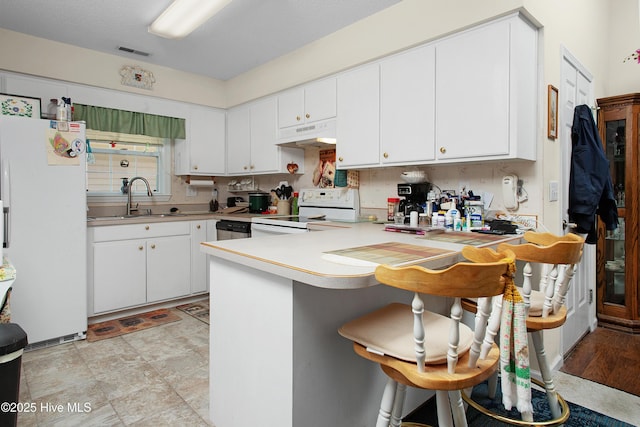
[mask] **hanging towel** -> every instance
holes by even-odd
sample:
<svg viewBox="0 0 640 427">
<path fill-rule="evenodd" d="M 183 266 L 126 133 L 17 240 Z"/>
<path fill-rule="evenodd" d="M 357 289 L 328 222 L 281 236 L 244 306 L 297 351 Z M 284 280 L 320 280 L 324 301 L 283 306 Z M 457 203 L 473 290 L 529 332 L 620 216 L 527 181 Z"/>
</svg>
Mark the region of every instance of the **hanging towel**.
<svg viewBox="0 0 640 427">
<path fill-rule="evenodd" d="M 526 321 L 526 312 L 524 302 L 515 285 L 511 275 L 507 280 L 503 299 L 502 316 L 500 330 L 500 356 L 501 386 L 503 397 L 503 403 L 506 409 L 510 410 L 514 405 L 514 400 L 517 401 L 515 405 L 519 412 L 526 412 L 533 413 L 531 401 L 531 387 L 528 344 Z M 515 262 L 510 268 L 513 276 L 515 272 Z"/>
<path fill-rule="evenodd" d="M 596 213 L 600 216 L 607 230 L 615 230 L 618 225 L 618 217 L 609 165 L 590 106 L 585 105 L 575 106 L 572 130 L 572 147 L 569 189 L 569 205 L 568 210 L 569 220 L 577 225 L 576 233 L 581 234 L 587 233 L 585 244 L 593 244 L 597 243 L 596 221 Z"/>
</svg>

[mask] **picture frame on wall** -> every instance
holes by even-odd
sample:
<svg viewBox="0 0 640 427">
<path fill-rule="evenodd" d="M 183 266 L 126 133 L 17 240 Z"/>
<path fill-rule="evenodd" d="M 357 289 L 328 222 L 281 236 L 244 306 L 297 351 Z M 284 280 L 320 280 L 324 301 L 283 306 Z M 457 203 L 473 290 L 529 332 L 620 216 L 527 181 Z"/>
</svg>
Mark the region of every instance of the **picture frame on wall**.
<svg viewBox="0 0 640 427">
<path fill-rule="evenodd" d="M 40 119 L 41 117 L 41 100 L 42 99 L 18 95 L 0 93 L 0 114 L 2 115 L 22 117 Z"/>
<path fill-rule="evenodd" d="M 552 85 L 548 85 L 548 121 L 547 119 L 548 127 L 548 139 L 556 139 L 558 135 L 558 89 Z"/>
</svg>

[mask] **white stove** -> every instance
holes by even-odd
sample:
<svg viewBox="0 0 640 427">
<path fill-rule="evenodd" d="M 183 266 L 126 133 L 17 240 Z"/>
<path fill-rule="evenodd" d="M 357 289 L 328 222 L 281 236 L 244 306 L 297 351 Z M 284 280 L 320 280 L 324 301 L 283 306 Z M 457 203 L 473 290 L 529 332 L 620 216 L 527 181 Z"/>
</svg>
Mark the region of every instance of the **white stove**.
<svg viewBox="0 0 640 427">
<path fill-rule="evenodd" d="M 301 233 L 309 231 L 308 225 L 315 222 L 332 221 L 355 222 L 359 215 L 359 194 L 357 189 L 347 188 L 335 188 L 323 189 L 316 188 L 312 189 L 304 189 L 299 192 L 298 204 L 299 208 L 299 215 L 280 216 L 276 215 L 261 216 L 252 218 L 251 233 L 252 237 L 258 237 L 269 235 Z"/>
</svg>

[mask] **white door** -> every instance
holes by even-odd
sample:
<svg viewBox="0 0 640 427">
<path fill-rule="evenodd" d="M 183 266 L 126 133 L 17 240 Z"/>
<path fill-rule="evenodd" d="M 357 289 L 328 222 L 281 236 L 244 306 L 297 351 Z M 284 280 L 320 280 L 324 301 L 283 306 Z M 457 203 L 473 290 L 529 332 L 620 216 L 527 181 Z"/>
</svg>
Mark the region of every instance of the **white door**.
<svg viewBox="0 0 640 427">
<path fill-rule="evenodd" d="M 559 137 L 558 142 L 561 146 L 561 159 L 560 205 L 564 224 L 569 223 L 568 212 L 568 192 L 572 146 L 571 139 L 571 131 L 575 106 L 584 104 L 594 107 L 593 86 L 593 76 L 564 48 L 562 55 L 561 86 L 559 90 Z M 596 251 L 595 245 L 585 245 L 582 260 L 578 267 L 566 299 L 567 313 L 567 320 L 562 330 L 562 346 L 563 354 L 567 354 L 586 333 L 594 329 L 597 323 L 595 311 Z M 570 230 L 565 228 L 565 233 Z"/>
</svg>

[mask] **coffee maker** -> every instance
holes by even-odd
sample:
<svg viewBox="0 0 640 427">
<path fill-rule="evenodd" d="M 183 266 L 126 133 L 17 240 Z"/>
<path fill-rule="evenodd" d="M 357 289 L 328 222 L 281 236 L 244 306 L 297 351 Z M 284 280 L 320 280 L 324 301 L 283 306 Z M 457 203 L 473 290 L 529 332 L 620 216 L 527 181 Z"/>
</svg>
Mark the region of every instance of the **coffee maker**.
<svg viewBox="0 0 640 427">
<path fill-rule="evenodd" d="M 422 183 L 401 183 L 397 184 L 397 188 L 398 196 L 403 197 L 400 202 L 399 207 L 399 212 L 404 213 L 405 217 L 405 222 L 409 221 L 410 212 L 415 211 L 422 214 L 424 210 L 423 206 L 427 203 L 428 194 L 431 189 L 431 184 L 426 182 Z"/>
</svg>

